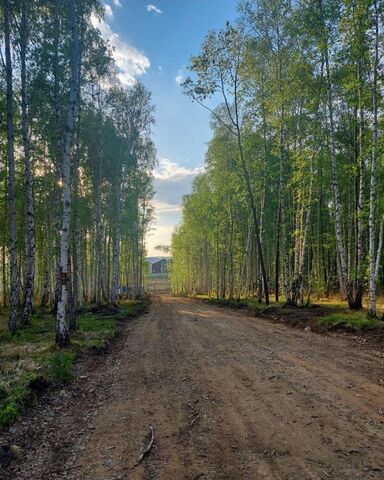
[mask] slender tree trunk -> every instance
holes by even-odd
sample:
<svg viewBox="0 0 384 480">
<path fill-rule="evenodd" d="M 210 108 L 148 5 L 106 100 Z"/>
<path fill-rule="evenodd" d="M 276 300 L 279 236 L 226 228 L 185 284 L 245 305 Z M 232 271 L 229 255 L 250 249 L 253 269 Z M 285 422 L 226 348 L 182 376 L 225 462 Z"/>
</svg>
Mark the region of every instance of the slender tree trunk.
<svg viewBox="0 0 384 480">
<path fill-rule="evenodd" d="M 334 118 L 333 103 L 333 87 L 330 68 L 328 44 L 328 34 L 324 19 L 323 11 L 322 0 L 318 0 L 323 32 L 323 39 L 324 59 L 326 70 L 326 82 L 328 110 L 328 118 L 330 134 L 330 142 L 331 176 L 331 186 L 333 194 L 335 221 L 335 232 L 337 248 L 339 256 L 340 272 L 341 280 L 344 286 L 349 307 L 353 309 L 353 298 L 351 282 L 348 277 L 347 264 L 345 248 L 342 227 L 342 212 L 339 185 L 338 181 L 337 160 L 336 144 Z"/>
<path fill-rule="evenodd" d="M 13 78 L 11 54 L 10 33 L 10 9 L 9 0 L 3 0 L 5 56 L 6 70 L 6 86 L 7 126 L 7 152 L 8 174 L 8 193 L 9 215 L 9 229 L 10 241 L 9 245 L 10 259 L 10 301 L 9 324 L 9 330 L 14 333 L 17 327 L 17 313 L 19 296 L 18 283 L 17 241 L 16 234 L 16 188 L 14 147 L 13 104 Z"/>
<path fill-rule="evenodd" d="M 70 331 L 75 331 L 77 328 L 77 311 L 79 296 L 79 262 L 78 255 L 80 238 L 78 215 L 79 183 L 79 167 L 81 151 L 80 144 L 81 109 L 81 100 L 80 96 L 81 80 L 81 68 L 82 40 L 84 28 L 82 24 L 82 34 L 79 40 L 79 62 L 77 74 L 77 119 L 76 142 L 76 149 L 73 164 L 73 195 L 74 199 L 73 206 L 72 246 L 72 278 L 71 313 L 69 325 Z M 83 17 L 81 12 L 80 14 L 82 23 Z"/>
<path fill-rule="evenodd" d="M 368 315 L 371 317 L 376 317 L 376 302 L 378 270 L 378 266 L 376 262 L 380 262 L 380 256 L 376 259 L 376 245 L 376 224 L 375 226 L 376 215 L 377 177 L 376 179 L 378 144 L 378 88 L 377 84 L 378 78 L 379 54 L 379 22 L 378 1 L 374 0 L 375 20 L 375 32 L 373 76 L 372 98 L 373 100 L 373 137 L 371 159 L 370 194 L 369 223 L 369 304 Z M 382 245 L 382 232 L 379 241 Z M 381 226 L 384 224 L 382 219 Z"/>
<path fill-rule="evenodd" d="M 380 269 L 380 265 L 384 239 L 384 214 L 381 218 L 379 232 L 378 244 L 376 258 L 375 273 L 376 281 L 377 283 L 379 275 Z"/>
<path fill-rule="evenodd" d="M 2 287 L 3 307 L 7 307 L 7 256 L 6 252 L 7 236 L 8 211 L 7 198 L 7 176 L 5 176 L 4 202 L 3 219 L 3 224 L 2 247 Z M 8 165 L 7 167 L 7 163 L 5 169 L 7 172 Z"/>
<path fill-rule="evenodd" d="M 54 17 L 54 28 L 53 49 L 54 53 L 53 60 L 53 75 L 54 79 L 53 94 L 53 99 L 55 118 L 55 164 L 57 179 L 62 179 L 63 148 L 62 108 L 60 98 L 60 54 L 59 50 L 60 44 L 60 33 L 61 29 L 60 18 L 60 0 L 55 0 Z M 54 199 L 55 209 L 55 223 L 56 229 L 55 247 L 56 269 L 53 309 L 52 310 L 55 315 L 57 314 L 57 308 L 61 290 L 60 259 L 61 227 L 61 216 L 60 205 L 62 202 L 61 190 L 56 186 Z"/>
<path fill-rule="evenodd" d="M 294 304 L 291 294 L 289 268 L 289 252 L 287 234 L 287 221 L 285 209 L 285 197 L 284 193 L 285 189 L 284 187 L 285 183 L 284 164 L 285 156 L 284 133 L 284 112 L 282 108 L 280 123 L 280 156 L 279 165 L 280 163 L 279 172 L 279 192 L 280 214 L 281 238 L 281 246 L 283 261 L 283 279 L 286 302 L 288 306 Z"/>
<path fill-rule="evenodd" d="M 78 87 L 78 71 L 80 59 L 75 0 L 70 0 L 69 4 L 72 40 L 71 81 L 69 102 L 67 115 L 62 174 L 63 190 L 63 214 L 60 253 L 61 294 L 59 299 L 57 313 L 56 340 L 57 345 L 63 347 L 69 344 L 69 335 L 65 319 L 66 315 L 68 280 L 68 244 L 70 220 L 71 195 L 70 192 L 70 164 L 73 135 L 74 118 L 77 105 L 78 95 L 77 91 Z"/>
<path fill-rule="evenodd" d="M 265 296 L 266 304 L 269 305 L 269 288 L 262 247 L 260 237 L 260 229 L 259 225 L 257 212 L 256 205 L 253 193 L 248 170 L 245 160 L 241 141 L 241 137 L 239 129 L 237 129 L 237 140 L 238 144 L 241 163 L 244 177 L 253 218 L 254 223 L 256 240 L 258 249 L 259 259 L 261 269 L 262 273 L 264 292 Z"/>
<path fill-rule="evenodd" d="M 353 304 L 354 309 L 362 309 L 363 285 L 363 263 L 364 259 L 363 244 L 364 224 L 363 215 L 365 196 L 365 164 L 363 156 L 364 113 L 362 103 L 362 97 L 361 84 L 359 87 L 359 143 L 358 153 L 359 161 L 359 180 L 358 189 L 357 212 L 357 236 L 356 243 L 357 247 L 356 262 L 356 275 L 355 296 Z M 359 82 L 362 81 L 360 77 L 362 75 L 359 75 Z"/>
<path fill-rule="evenodd" d="M 121 218 L 121 212 L 120 189 L 120 164 L 117 168 L 116 181 L 116 216 L 114 224 L 113 248 L 112 261 L 112 276 L 111 299 L 111 303 L 113 304 L 117 303 L 118 299 L 119 289 L 119 274 L 120 252 L 120 240 L 121 230 L 120 226 Z"/>
<path fill-rule="evenodd" d="M 51 224 L 52 215 L 49 213 L 48 218 L 47 235 L 46 254 L 44 260 L 44 274 L 42 292 L 41 297 L 41 301 L 40 306 L 46 306 L 50 300 L 51 286 L 51 266 L 52 260 L 51 262 L 52 250 L 52 233 Z"/>
<path fill-rule="evenodd" d="M 35 275 L 35 232 L 33 202 L 33 177 L 30 152 L 30 134 L 29 129 L 28 106 L 27 78 L 26 67 L 26 56 L 28 33 L 27 9 L 26 0 L 22 0 L 21 7 L 20 42 L 21 82 L 21 109 L 22 113 L 21 117 L 23 144 L 25 167 L 25 208 L 26 218 L 25 241 L 24 283 L 24 301 L 22 315 L 22 324 L 30 324 L 30 317 L 33 306 L 34 285 Z"/>
<path fill-rule="evenodd" d="M 76 148 L 73 165 L 73 214 L 72 237 L 72 278 L 71 313 L 69 325 L 70 331 L 75 331 L 77 327 L 77 310 L 79 294 L 79 261 L 78 257 L 79 241 L 78 203 L 79 191 L 79 171 L 78 173 L 80 157 L 80 118 L 79 97 L 77 101 L 78 109 L 76 142 Z M 79 87 L 78 89 L 78 98 L 79 96 Z M 79 78 L 78 80 L 78 86 L 79 84 Z"/>
</svg>

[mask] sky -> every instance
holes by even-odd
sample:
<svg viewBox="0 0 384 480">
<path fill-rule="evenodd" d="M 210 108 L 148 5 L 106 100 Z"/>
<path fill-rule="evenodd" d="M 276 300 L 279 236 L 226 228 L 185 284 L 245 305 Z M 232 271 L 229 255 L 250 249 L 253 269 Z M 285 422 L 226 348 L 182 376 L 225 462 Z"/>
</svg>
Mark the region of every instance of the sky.
<svg viewBox="0 0 384 480">
<path fill-rule="evenodd" d="M 158 164 L 154 172 L 154 185 L 156 192 L 153 202 L 155 209 L 155 217 L 153 226 L 147 240 L 148 255 L 162 255 L 154 247 L 158 245 L 170 245 L 172 232 L 181 219 L 181 205 L 183 195 L 189 193 L 193 179 L 197 174 L 203 170 L 206 147 L 211 135 L 209 124 L 209 112 L 196 104 L 182 94 L 180 84 L 188 73 L 186 69 L 191 55 L 199 53 L 201 44 L 209 30 L 222 28 L 227 21 L 232 21 L 236 16 L 236 8 L 237 0 L 159 0 L 152 3 L 140 0 L 104 0 L 105 16 L 103 20 L 94 19 L 94 23 L 100 30 L 104 38 L 109 40 L 114 49 L 114 57 L 119 73 L 120 82 L 129 87 L 135 79 L 139 79 L 152 92 L 156 123 L 153 136 L 157 151 Z"/>
</svg>

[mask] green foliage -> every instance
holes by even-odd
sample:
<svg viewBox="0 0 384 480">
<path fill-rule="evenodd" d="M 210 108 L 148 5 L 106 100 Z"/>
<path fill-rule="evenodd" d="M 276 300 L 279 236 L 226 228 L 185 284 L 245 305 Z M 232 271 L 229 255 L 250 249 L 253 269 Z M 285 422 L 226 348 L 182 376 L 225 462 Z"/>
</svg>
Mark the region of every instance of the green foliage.
<svg viewBox="0 0 384 480">
<path fill-rule="evenodd" d="M 362 330 L 370 330 L 380 328 L 384 328 L 384 322 L 374 319 L 367 318 L 367 316 L 362 312 L 348 313 L 350 312 L 341 312 L 339 313 L 335 313 L 322 317 L 319 321 L 319 325 L 325 325 L 336 328 L 341 327 L 346 327 L 357 331 Z"/>
<path fill-rule="evenodd" d="M 18 416 L 19 412 L 19 408 L 16 400 L 9 398 L 8 398 L 6 402 L 1 402 L 0 405 L 0 427 L 5 427 L 15 421 Z"/>
<path fill-rule="evenodd" d="M 47 366 L 48 368 L 48 375 L 53 377 L 53 378 L 66 383 L 71 379 L 73 363 L 75 356 L 74 352 L 62 350 L 53 353 L 50 358 Z"/>
<path fill-rule="evenodd" d="M 379 104 L 375 106 L 372 81 L 374 77 L 376 30 L 382 42 L 383 18 L 375 13 L 375 1 L 288 2 L 284 0 L 258 1 L 241 1 L 239 21 L 208 33 L 202 44 L 200 53 L 192 57 L 189 67 L 191 75 L 184 84 L 184 93 L 211 111 L 212 137 L 208 145 L 205 171 L 195 179 L 191 194 L 184 198 L 182 222 L 173 235 L 171 284 L 174 293 L 213 296 L 231 301 L 237 297 L 265 296 L 265 284 L 260 284 L 264 262 L 270 286 L 291 305 L 305 304 L 314 296 L 327 296 L 338 293 L 345 293 L 352 308 L 360 307 L 362 293 L 372 275 L 369 259 L 371 244 L 378 251 L 378 228 L 367 236 L 370 213 L 374 210 L 377 227 L 383 214 L 384 184 L 382 155 L 377 167 L 377 190 L 372 186 L 374 154 L 382 153 L 383 122 L 378 122 L 376 148 L 374 143 L 375 127 L 370 119 L 383 108 L 381 76 L 375 91 Z M 211 103 L 220 96 L 220 103 L 214 108 Z M 351 288 L 341 292 L 341 283 Z M 378 261 L 383 266 L 383 255 Z"/>
</svg>

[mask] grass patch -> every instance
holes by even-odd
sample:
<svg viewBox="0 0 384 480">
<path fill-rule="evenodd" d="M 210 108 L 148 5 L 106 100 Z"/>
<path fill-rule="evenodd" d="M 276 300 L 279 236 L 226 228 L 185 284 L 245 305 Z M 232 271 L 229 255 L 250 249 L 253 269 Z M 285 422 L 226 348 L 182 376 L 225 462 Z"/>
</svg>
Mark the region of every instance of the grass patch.
<svg viewBox="0 0 384 480">
<path fill-rule="evenodd" d="M 81 351 L 92 349 L 102 349 L 115 337 L 118 322 L 137 315 L 146 309 L 149 300 L 145 299 L 141 301 L 122 301 L 115 313 L 108 315 L 100 313 L 93 313 L 91 307 L 82 308 L 77 320 L 77 330 L 71 333 L 71 345 L 69 349 L 59 351 L 55 347 L 55 318 L 46 310 L 39 310 L 33 314 L 30 326 L 20 327 L 12 337 L 7 328 L 8 316 L 4 309 L 0 314 L 0 428 L 8 425 L 15 421 L 23 407 L 27 404 L 32 394 L 34 383 L 39 382 L 48 385 L 57 382 L 61 384 L 70 381 L 75 357 Z"/>
<path fill-rule="evenodd" d="M 248 308 L 253 311 L 261 313 L 266 313 L 274 309 L 282 307 L 283 305 L 282 303 L 274 301 L 271 301 L 268 306 L 264 303 L 261 303 L 256 300 L 258 299 L 250 299 L 244 300 Z"/>
<path fill-rule="evenodd" d="M 363 330 L 371 330 L 379 328 L 384 327 L 384 322 L 376 319 L 372 319 L 367 317 L 365 312 L 341 312 L 339 313 L 333 313 L 325 316 L 319 319 L 318 322 L 320 325 L 324 325 L 336 328 L 348 328 L 356 331 Z"/>
<path fill-rule="evenodd" d="M 52 354 L 47 365 L 47 369 L 51 376 L 56 379 L 64 383 L 68 382 L 71 378 L 72 374 L 72 369 L 75 356 L 74 352 L 70 351 L 57 351 Z"/>
</svg>

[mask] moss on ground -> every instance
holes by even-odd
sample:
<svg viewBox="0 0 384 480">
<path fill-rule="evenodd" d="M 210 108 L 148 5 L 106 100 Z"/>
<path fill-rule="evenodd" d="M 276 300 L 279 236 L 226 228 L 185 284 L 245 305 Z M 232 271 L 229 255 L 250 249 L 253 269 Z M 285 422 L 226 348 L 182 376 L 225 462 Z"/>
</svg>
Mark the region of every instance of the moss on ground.
<svg viewBox="0 0 384 480">
<path fill-rule="evenodd" d="M 71 379 L 74 360 L 77 354 L 88 349 L 102 349 L 115 337 L 118 322 L 135 316 L 142 312 L 147 306 L 147 299 L 138 301 L 122 301 L 117 311 L 111 314 L 93 313 L 94 307 L 90 306 L 82 309 L 77 321 L 78 329 L 71 333 L 71 347 L 65 350 L 57 350 L 54 345 L 55 335 L 55 318 L 48 310 L 42 309 L 35 312 L 31 320 L 31 325 L 19 328 L 13 336 L 8 332 L 7 325 L 8 316 L 6 311 L 2 311 L 0 315 L 0 428 L 11 424 L 17 417 L 32 395 L 35 384 L 46 385 L 54 383 L 66 383 Z"/>
</svg>

